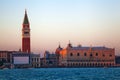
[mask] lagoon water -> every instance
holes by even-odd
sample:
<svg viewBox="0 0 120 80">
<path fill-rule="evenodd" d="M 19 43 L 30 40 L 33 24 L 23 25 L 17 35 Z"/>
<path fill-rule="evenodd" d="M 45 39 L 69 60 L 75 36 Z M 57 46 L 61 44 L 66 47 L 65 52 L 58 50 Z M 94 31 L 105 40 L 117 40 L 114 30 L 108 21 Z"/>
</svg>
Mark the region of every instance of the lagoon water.
<svg viewBox="0 0 120 80">
<path fill-rule="evenodd" d="M 34 69 L 8 69 L 0 70 L 0 80 L 120 80 L 120 68 L 40 68 L 36 69 L 32 68 Z"/>
</svg>

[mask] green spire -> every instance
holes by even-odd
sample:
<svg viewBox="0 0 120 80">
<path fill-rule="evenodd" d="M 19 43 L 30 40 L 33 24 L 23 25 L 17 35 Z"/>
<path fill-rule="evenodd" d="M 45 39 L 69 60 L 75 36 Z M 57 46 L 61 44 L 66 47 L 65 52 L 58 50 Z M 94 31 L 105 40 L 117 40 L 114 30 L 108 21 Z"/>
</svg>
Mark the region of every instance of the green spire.
<svg viewBox="0 0 120 80">
<path fill-rule="evenodd" d="M 23 24 L 29 24 L 27 13 L 27 11 L 25 9 L 25 14 Z"/>
</svg>

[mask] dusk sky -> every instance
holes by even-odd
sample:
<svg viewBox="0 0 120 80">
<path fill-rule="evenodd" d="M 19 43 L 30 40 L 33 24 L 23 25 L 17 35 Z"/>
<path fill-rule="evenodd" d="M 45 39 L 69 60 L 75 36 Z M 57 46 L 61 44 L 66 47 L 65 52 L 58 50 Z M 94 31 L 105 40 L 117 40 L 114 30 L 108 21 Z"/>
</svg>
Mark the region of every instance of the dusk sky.
<svg viewBox="0 0 120 80">
<path fill-rule="evenodd" d="M 89 45 L 96 46 L 104 46 L 117 49 L 116 50 L 116 54 L 120 56 L 120 0 L 0 0 L 0 50 L 19 50 L 20 47 L 21 49 L 22 35 L 22 26 L 24 15 L 25 9 L 27 9 L 27 12 L 30 24 L 31 32 L 31 46 L 32 52 L 38 53 L 42 53 L 46 50 L 48 50 L 53 53 L 58 46 L 60 41 L 61 46 L 64 48 L 66 47 L 69 41 L 69 39 L 73 46 L 78 46 L 76 45 L 81 44 L 83 46 L 91 46 Z"/>
</svg>

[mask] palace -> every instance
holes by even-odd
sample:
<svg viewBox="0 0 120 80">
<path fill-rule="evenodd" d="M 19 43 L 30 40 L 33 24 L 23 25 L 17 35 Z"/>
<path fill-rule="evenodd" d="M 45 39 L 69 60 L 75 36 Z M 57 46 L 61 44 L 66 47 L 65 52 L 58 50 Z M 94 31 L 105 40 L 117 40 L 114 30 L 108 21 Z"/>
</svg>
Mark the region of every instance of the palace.
<svg viewBox="0 0 120 80">
<path fill-rule="evenodd" d="M 102 46 L 104 47 L 83 47 L 80 45 L 76 47 L 73 47 L 70 42 L 66 48 L 59 51 L 59 66 L 70 67 L 107 67 L 114 66 L 115 64 L 115 49 L 113 48 L 109 48 Z"/>
</svg>

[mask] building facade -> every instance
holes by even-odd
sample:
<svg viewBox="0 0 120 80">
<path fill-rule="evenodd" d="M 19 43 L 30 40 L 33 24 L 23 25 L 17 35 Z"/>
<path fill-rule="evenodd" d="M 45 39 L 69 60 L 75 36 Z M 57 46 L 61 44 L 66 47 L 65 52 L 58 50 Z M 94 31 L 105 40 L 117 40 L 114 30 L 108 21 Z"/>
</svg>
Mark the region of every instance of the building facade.
<svg viewBox="0 0 120 80">
<path fill-rule="evenodd" d="M 120 66 L 120 56 L 115 56 L 116 66 Z"/>
<path fill-rule="evenodd" d="M 44 56 L 45 57 L 41 58 L 41 67 L 57 67 L 57 55 L 54 53 L 50 53 L 49 51 L 45 51 Z"/>
<path fill-rule="evenodd" d="M 11 53 L 12 55 L 13 51 L 0 51 L 0 61 L 3 61 L 5 63 L 10 63 L 11 59 L 10 60 L 11 56 Z"/>
<path fill-rule="evenodd" d="M 23 52 L 15 52 L 13 54 L 12 52 L 12 57 L 11 61 L 12 59 L 11 65 L 12 63 L 13 68 L 31 68 L 32 67 L 31 64 L 31 56 L 30 58 L 31 54 Z"/>
<path fill-rule="evenodd" d="M 57 58 L 56 59 L 57 66 L 59 66 L 59 60 L 60 52 L 62 49 L 60 45 L 60 43 L 57 49 L 56 48 L 55 54 Z"/>
<path fill-rule="evenodd" d="M 40 54 L 31 54 L 31 64 L 33 68 L 37 68 L 41 67 L 41 65 Z"/>
<path fill-rule="evenodd" d="M 68 67 L 105 67 L 114 66 L 115 64 L 115 49 L 113 48 L 109 48 L 102 46 L 104 47 L 83 47 L 80 45 L 76 47 L 74 47 L 69 43 L 67 47 L 68 48 L 63 49 L 60 51 L 59 62 L 59 66 Z"/>
<path fill-rule="evenodd" d="M 22 52 L 25 52 L 30 53 L 31 52 L 30 43 L 30 26 L 27 14 L 27 11 L 25 9 L 25 14 L 23 23 L 22 27 L 23 25 L 22 30 Z"/>
</svg>

